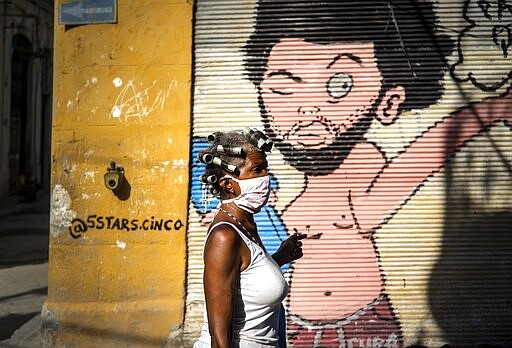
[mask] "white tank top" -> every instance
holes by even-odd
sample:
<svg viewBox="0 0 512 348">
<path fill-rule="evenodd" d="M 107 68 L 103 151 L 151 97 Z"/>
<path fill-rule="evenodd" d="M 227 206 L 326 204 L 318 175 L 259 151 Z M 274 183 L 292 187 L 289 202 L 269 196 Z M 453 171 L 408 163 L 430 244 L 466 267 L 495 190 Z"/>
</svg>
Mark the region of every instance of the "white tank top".
<svg viewBox="0 0 512 348">
<path fill-rule="evenodd" d="M 209 229 L 212 230 L 222 224 L 227 224 L 237 232 L 247 245 L 251 254 L 251 261 L 247 268 L 240 273 L 240 287 L 236 286 L 233 320 L 233 338 L 232 347 L 241 348 L 274 347 L 278 347 L 279 308 L 281 303 L 288 294 L 288 285 L 279 266 L 268 253 L 257 244 L 250 240 L 236 225 L 226 222 L 219 222 Z M 204 315 L 204 321 L 200 338 L 194 345 L 194 348 L 210 347 L 211 339 L 209 334 L 207 317 L 205 304 Z"/>
</svg>

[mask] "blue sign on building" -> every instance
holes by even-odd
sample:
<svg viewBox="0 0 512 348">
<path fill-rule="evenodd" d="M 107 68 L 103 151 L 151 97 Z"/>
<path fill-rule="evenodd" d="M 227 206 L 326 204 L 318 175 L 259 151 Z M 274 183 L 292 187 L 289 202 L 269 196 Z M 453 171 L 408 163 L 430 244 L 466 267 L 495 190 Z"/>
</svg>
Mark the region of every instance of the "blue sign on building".
<svg viewBox="0 0 512 348">
<path fill-rule="evenodd" d="M 70 25 L 74 25 L 98 23 L 115 23 L 117 18 L 117 0 L 71 0 L 64 3 L 59 4 L 59 24 Z"/>
</svg>

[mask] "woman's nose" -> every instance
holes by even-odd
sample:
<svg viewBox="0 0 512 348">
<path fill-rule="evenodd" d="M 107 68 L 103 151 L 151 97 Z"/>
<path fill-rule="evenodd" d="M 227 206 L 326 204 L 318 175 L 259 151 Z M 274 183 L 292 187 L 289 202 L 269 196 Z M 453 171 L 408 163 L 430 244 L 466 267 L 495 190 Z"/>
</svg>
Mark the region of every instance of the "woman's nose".
<svg viewBox="0 0 512 348">
<path fill-rule="evenodd" d="M 298 111 L 299 116 L 316 116 L 320 110 L 320 108 L 316 106 L 303 106 L 299 108 Z"/>
</svg>

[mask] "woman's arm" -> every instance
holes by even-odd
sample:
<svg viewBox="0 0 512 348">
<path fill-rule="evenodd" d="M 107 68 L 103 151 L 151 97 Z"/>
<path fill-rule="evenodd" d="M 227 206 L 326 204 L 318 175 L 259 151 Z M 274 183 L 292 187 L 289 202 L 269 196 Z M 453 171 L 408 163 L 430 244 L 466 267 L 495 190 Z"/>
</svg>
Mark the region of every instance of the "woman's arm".
<svg viewBox="0 0 512 348">
<path fill-rule="evenodd" d="M 210 232 L 205 246 L 204 257 L 205 266 L 204 273 L 204 288 L 209 328 L 212 341 L 212 348 L 229 348 L 231 343 L 231 328 L 233 311 L 234 291 L 236 281 L 239 276 L 241 261 L 240 249 L 241 243 L 241 239 L 235 232 L 228 228 L 220 227 Z"/>
</svg>

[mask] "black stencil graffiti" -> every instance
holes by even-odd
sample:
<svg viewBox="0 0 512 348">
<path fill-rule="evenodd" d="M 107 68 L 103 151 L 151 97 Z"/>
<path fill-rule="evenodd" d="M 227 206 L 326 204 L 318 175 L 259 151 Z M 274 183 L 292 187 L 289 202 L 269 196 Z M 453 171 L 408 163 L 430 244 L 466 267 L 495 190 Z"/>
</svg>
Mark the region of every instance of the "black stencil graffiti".
<svg viewBox="0 0 512 348">
<path fill-rule="evenodd" d="M 127 232 L 140 230 L 145 231 L 179 231 L 184 225 L 180 219 L 175 220 L 169 219 L 160 219 L 153 217 L 141 220 L 139 219 L 133 219 L 111 216 L 104 216 L 93 214 L 88 216 L 85 222 L 81 219 L 77 218 L 73 219 L 69 231 L 71 236 L 76 239 L 81 237 L 90 229 L 102 230 L 104 229 L 108 230 L 127 231 Z"/>
<path fill-rule="evenodd" d="M 84 221 L 80 219 L 76 218 L 72 220 L 71 225 L 69 228 L 69 232 L 72 237 L 76 239 L 81 237 L 82 236 L 87 232 L 88 228 Z"/>
</svg>

